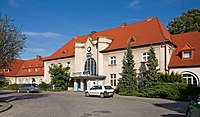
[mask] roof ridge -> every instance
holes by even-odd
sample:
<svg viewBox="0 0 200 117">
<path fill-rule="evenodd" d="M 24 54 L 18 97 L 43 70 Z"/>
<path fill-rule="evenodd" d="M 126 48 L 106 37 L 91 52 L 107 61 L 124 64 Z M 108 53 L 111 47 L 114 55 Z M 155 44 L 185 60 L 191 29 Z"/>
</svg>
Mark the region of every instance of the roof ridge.
<svg viewBox="0 0 200 117">
<path fill-rule="evenodd" d="M 164 26 L 157 17 L 155 18 L 158 24 L 159 30 L 160 28 L 161 35 L 162 35 L 164 39 L 172 41 L 170 38 L 169 39 L 165 36 L 162 28 L 166 29 Z M 168 33 L 170 33 L 168 31 L 166 30 Z M 171 37 L 170 34 L 169 35 L 169 37 Z M 161 28 L 161 26 L 162 26 L 162 27 Z"/>
</svg>

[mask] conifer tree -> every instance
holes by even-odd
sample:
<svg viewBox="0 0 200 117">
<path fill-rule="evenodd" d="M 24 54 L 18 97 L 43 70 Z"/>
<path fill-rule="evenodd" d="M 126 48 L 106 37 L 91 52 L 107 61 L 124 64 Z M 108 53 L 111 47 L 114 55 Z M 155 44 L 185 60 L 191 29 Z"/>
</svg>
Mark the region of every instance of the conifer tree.
<svg viewBox="0 0 200 117">
<path fill-rule="evenodd" d="M 157 69 L 158 65 L 158 59 L 156 57 L 155 51 L 153 47 L 151 46 L 148 53 L 149 55 L 147 63 L 147 69 L 148 67 L 146 81 L 147 84 L 152 82 L 156 82 L 158 78 L 158 73 L 159 69 Z"/>
<path fill-rule="evenodd" d="M 121 75 L 122 77 L 123 78 L 119 79 L 118 87 L 120 92 L 133 92 L 133 91 L 138 89 L 136 73 L 136 69 L 134 69 L 135 65 L 133 58 L 134 58 L 133 54 L 132 53 L 130 42 L 129 41 L 127 49 L 127 53 L 125 53 L 124 57 L 122 63 L 123 61 L 122 71 Z"/>
</svg>

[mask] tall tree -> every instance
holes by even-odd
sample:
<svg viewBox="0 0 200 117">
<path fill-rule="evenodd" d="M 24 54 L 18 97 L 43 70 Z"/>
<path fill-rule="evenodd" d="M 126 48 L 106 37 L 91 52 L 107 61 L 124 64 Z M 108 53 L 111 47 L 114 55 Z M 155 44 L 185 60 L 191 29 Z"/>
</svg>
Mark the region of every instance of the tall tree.
<svg viewBox="0 0 200 117">
<path fill-rule="evenodd" d="M 141 62 L 141 65 L 140 65 L 138 78 L 139 82 L 139 88 L 141 89 L 145 87 L 145 81 L 147 73 L 146 65 L 145 62 Z"/>
<path fill-rule="evenodd" d="M 5 15 L 5 17 L 1 17 L 1 14 L 0 16 L 0 68 L 3 68 L 9 66 L 12 61 L 17 58 L 18 58 L 24 47 L 24 43 L 26 39 L 26 36 L 15 26 L 13 22 L 15 20 L 11 20 L 9 16 Z"/>
<path fill-rule="evenodd" d="M 49 72 L 51 76 L 51 84 L 55 86 L 55 87 L 66 88 L 68 87 L 68 83 L 69 79 L 70 76 L 69 76 L 68 72 L 70 68 L 68 67 L 64 67 L 61 65 L 53 65 L 53 67 L 49 67 Z"/>
<path fill-rule="evenodd" d="M 158 59 L 156 57 L 155 51 L 153 47 L 151 46 L 148 52 L 149 56 L 147 62 L 147 69 L 148 67 L 146 78 L 146 82 L 147 84 L 152 82 L 156 82 L 158 78 L 158 73 L 159 69 L 157 69 L 158 65 Z"/>
<path fill-rule="evenodd" d="M 197 9 L 191 9 L 186 12 L 182 12 L 182 16 L 179 16 L 175 18 L 174 19 L 173 21 L 169 21 L 167 26 L 168 30 L 171 34 L 176 34 L 188 32 L 195 31 L 200 31 L 200 8 L 195 8 Z"/>
<path fill-rule="evenodd" d="M 132 53 L 130 42 L 128 44 L 127 50 L 127 54 L 126 52 L 123 59 L 122 74 L 121 72 L 122 78 L 119 79 L 118 86 L 120 92 L 131 92 L 138 89 L 136 69 L 134 68 L 135 66 L 134 60 L 133 59 L 134 57 Z"/>
</svg>

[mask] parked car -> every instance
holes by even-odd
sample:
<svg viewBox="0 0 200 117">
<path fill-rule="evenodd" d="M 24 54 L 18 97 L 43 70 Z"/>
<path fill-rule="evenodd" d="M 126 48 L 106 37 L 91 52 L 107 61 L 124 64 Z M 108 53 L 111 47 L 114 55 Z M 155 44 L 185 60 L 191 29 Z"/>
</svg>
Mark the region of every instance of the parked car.
<svg viewBox="0 0 200 117">
<path fill-rule="evenodd" d="M 91 96 L 100 96 L 101 98 L 108 97 L 113 97 L 114 95 L 114 90 L 111 86 L 97 85 L 99 86 L 94 86 L 88 90 L 85 91 L 85 95 L 86 97 Z"/>
<path fill-rule="evenodd" d="M 200 95 L 198 96 L 193 100 L 191 101 L 190 102 L 186 112 L 186 117 L 200 117 Z"/>
<path fill-rule="evenodd" d="M 40 91 L 38 85 L 36 84 L 23 84 L 18 90 L 17 92 L 20 92 L 18 93 L 23 92 L 28 92 L 26 93 L 35 92 L 39 92 Z"/>
</svg>

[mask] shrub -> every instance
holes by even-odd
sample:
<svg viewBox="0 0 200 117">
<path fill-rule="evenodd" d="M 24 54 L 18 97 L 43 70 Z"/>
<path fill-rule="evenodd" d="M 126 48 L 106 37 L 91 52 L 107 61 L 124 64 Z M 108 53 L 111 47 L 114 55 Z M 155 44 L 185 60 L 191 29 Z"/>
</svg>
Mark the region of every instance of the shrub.
<svg viewBox="0 0 200 117">
<path fill-rule="evenodd" d="M 170 74 L 168 73 L 162 74 L 164 73 L 159 73 L 158 76 L 158 81 L 161 82 L 174 83 L 178 82 L 179 83 L 186 83 L 186 81 L 181 74 L 176 73 L 172 72 Z"/>
<path fill-rule="evenodd" d="M 8 82 L 7 82 L 4 80 L 0 80 L 0 88 L 2 88 L 6 86 L 8 86 Z"/>
<path fill-rule="evenodd" d="M 200 88 L 196 86 L 192 85 L 188 85 L 184 83 L 163 83 L 157 82 L 159 83 L 154 83 L 149 86 L 149 87 L 145 89 L 140 91 L 139 96 L 148 97 L 162 98 L 176 100 L 184 100 L 184 101 L 188 100 L 188 96 L 190 96 L 194 97 L 198 94 L 200 94 Z"/>
<path fill-rule="evenodd" d="M 22 84 L 11 84 L 7 86 L 7 89 L 10 90 L 18 90 L 19 88 L 19 86 L 20 88 Z M 5 88 L 6 88 L 6 87 L 5 86 Z"/>
<path fill-rule="evenodd" d="M 51 90 L 52 85 L 51 87 L 51 85 L 44 82 L 40 83 L 39 86 L 40 90 L 47 91 L 47 90 Z"/>
<path fill-rule="evenodd" d="M 189 100 L 188 98 L 189 96 L 194 98 L 195 97 L 200 94 L 200 87 L 198 87 L 194 85 L 190 85 L 183 83 L 171 83 L 155 82 L 157 83 L 153 83 L 148 87 L 144 89 L 142 89 L 138 91 L 134 91 L 129 93 L 130 92 L 119 92 L 119 95 L 136 96 L 144 97 L 157 98 L 161 98 L 175 100 L 187 101 Z"/>
</svg>

